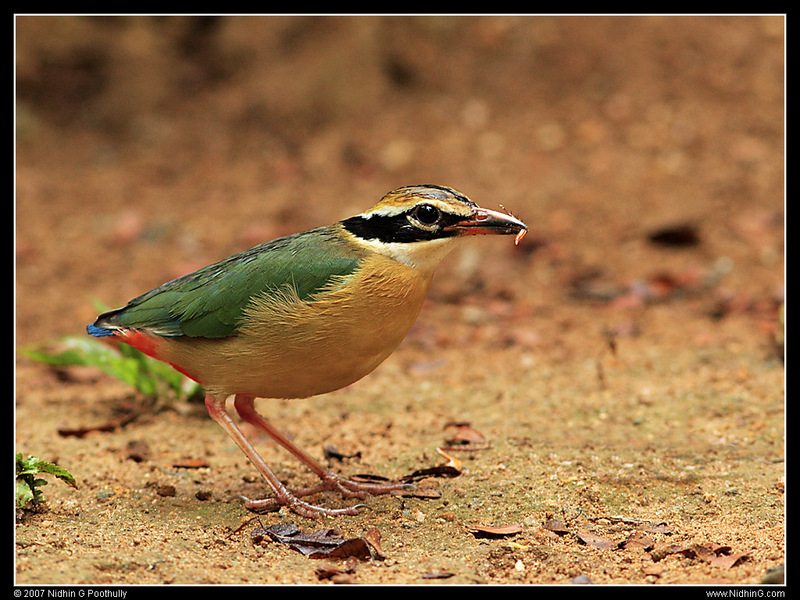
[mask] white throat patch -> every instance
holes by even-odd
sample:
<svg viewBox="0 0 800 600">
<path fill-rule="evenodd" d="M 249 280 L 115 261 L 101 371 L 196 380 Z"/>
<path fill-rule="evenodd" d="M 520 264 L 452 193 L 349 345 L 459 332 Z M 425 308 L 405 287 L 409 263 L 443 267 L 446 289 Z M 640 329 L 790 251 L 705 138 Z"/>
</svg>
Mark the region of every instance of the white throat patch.
<svg viewBox="0 0 800 600">
<path fill-rule="evenodd" d="M 368 246 L 374 251 L 407 265 L 427 272 L 435 269 L 446 255 L 457 246 L 459 236 L 414 242 L 383 242 L 376 239 L 359 241 Z"/>
</svg>

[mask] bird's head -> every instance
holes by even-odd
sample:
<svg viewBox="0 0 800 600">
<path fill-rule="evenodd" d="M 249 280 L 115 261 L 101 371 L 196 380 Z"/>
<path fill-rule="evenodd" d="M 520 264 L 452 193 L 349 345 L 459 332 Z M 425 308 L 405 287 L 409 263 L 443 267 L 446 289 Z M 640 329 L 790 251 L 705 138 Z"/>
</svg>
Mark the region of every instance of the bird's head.
<svg viewBox="0 0 800 600">
<path fill-rule="evenodd" d="M 446 187 L 433 185 L 420 185 L 399 188 L 387 194 L 369 210 L 341 222 L 345 229 L 355 236 L 359 242 L 368 245 L 371 249 L 404 263 L 427 270 L 435 268 L 444 256 L 456 245 L 456 241 L 468 235 L 489 234 L 516 235 L 518 242 L 527 230 L 527 226 L 513 215 L 480 207 L 458 191 Z"/>
</svg>

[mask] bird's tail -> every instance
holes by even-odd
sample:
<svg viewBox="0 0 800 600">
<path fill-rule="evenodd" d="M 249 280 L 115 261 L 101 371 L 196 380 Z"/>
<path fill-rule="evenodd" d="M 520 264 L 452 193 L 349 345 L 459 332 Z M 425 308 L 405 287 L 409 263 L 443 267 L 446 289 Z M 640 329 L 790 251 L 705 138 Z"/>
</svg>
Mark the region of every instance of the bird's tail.
<svg viewBox="0 0 800 600">
<path fill-rule="evenodd" d="M 97 337 L 105 337 L 114 336 L 115 334 L 114 330 L 106 327 L 100 326 L 99 327 L 96 321 L 95 323 L 88 325 L 86 328 L 87 333 L 92 336 Z"/>
<path fill-rule="evenodd" d="M 118 308 L 103 313 L 98 316 L 93 324 L 88 325 L 86 329 L 88 334 L 94 337 L 109 337 L 117 335 L 120 331 L 120 327 L 116 320 L 116 316 L 124 309 Z"/>
</svg>

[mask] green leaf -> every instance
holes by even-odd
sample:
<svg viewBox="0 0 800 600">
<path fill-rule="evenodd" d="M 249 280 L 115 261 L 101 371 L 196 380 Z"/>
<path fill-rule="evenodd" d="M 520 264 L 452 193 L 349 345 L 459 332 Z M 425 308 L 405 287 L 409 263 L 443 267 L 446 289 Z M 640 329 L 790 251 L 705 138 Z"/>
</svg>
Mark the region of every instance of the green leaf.
<svg viewBox="0 0 800 600">
<path fill-rule="evenodd" d="M 34 499 L 34 494 L 28 482 L 23 480 L 17 479 L 15 488 L 16 508 L 24 508 L 28 503 Z"/>
<path fill-rule="evenodd" d="M 65 469 L 59 466 L 49 462 L 39 460 L 37 465 L 39 472 L 53 475 L 60 479 L 72 487 L 77 489 L 76 481 L 73 475 Z M 36 482 L 43 481 L 43 480 L 40 479 Z"/>
<path fill-rule="evenodd" d="M 16 468 L 15 499 L 17 508 L 23 508 L 31 501 L 38 503 L 45 502 L 40 487 L 47 485 L 48 481 L 36 476 L 41 473 L 52 474 L 72 487 L 77 488 L 76 480 L 70 472 L 59 466 L 34 456 L 23 459 L 21 453 L 16 453 Z"/>
<path fill-rule="evenodd" d="M 59 352 L 51 352 L 26 348 L 19 350 L 26 356 L 36 361 L 55 366 L 72 366 L 76 365 L 93 366 L 125 383 L 134 387 L 146 396 L 156 396 L 166 389 L 171 390 L 178 398 L 188 398 L 199 392 L 200 386 L 194 382 L 187 384 L 190 380 L 167 364 L 152 358 L 126 344 L 119 344 L 118 349 L 96 339 L 70 336 L 60 340 L 63 349 Z"/>
</svg>

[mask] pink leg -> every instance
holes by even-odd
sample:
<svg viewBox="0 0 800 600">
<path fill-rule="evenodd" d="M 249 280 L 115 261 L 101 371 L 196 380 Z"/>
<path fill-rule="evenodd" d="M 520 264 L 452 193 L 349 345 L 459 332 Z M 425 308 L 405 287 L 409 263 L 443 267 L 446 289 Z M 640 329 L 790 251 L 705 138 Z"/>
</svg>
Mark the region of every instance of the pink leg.
<svg viewBox="0 0 800 600">
<path fill-rule="evenodd" d="M 226 409 L 226 397 L 208 394 L 205 399 L 205 403 L 210 416 L 218 423 L 235 442 L 272 488 L 275 494 L 275 499 L 259 500 L 246 500 L 245 506 L 254 509 L 261 509 L 278 505 L 284 505 L 301 515 L 307 517 L 330 516 L 344 514 L 357 514 L 358 506 L 339 509 L 331 509 L 315 506 L 300 500 L 285 487 L 256 451 L 232 419 Z"/>
<path fill-rule="evenodd" d="M 263 431 L 311 469 L 323 482 L 321 486 L 302 491 L 301 495 L 327 490 L 338 490 L 346 497 L 353 497 L 363 498 L 368 494 L 384 494 L 403 489 L 407 487 L 414 487 L 399 483 L 381 484 L 358 482 L 345 479 L 321 465 L 310 455 L 274 427 L 255 410 L 253 396 L 241 394 L 235 396 L 234 407 L 243 420 Z"/>
</svg>

